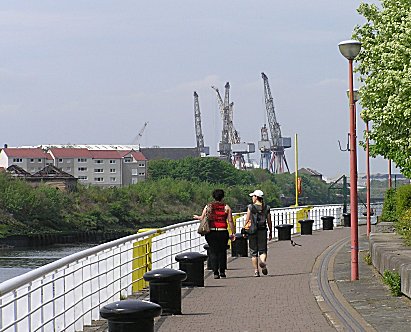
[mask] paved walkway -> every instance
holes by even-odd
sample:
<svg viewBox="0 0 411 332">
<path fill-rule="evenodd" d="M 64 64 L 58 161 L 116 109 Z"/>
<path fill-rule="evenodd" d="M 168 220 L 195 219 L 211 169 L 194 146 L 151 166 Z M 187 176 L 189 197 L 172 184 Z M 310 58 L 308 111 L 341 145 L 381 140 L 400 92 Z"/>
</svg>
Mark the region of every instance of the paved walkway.
<svg viewBox="0 0 411 332">
<path fill-rule="evenodd" d="M 340 228 L 333 231 L 326 231 L 314 232 L 312 236 L 300 236 L 293 239 L 302 246 L 292 246 L 289 241 L 272 241 L 269 246 L 268 262 L 269 274 L 258 278 L 253 276 L 254 272 L 250 258 L 235 258 L 228 264 L 227 279 L 214 280 L 211 275 L 205 280 L 205 287 L 192 289 L 183 299 L 183 315 L 161 318 L 156 325 L 156 331 L 248 331 L 252 332 L 263 331 L 334 331 L 320 309 L 310 289 L 311 274 L 316 258 L 329 246 L 349 235 L 349 230 Z"/>
<path fill-rule="evenodd" d="M 269 244 L 268 265 L 269 272 L 267 276 L 255 277 L 250 258 L 230 258 L 226 279 L 213 279 L 210 271 L 206 272 L 205 287 L 195 288 L 183 288 L 182 293 L 182 315 L 160 317 L 155 319 L 155 332 L 174 332 L 194 331 L 199 332 L 222 331 L 259 332 L 282 331 L 411 331 L 411 300 L 403 296 L 398 298 L 392 297 L 387 287 L 382 284 L 380 276 L 373 267 L 366 264 L 363 258 L 369 248 L 365 235 L 365 227 L 360 226 L 360 250 L 359 267 L 360 281 L 350 281 L 350 228 L 338 227 L 331 231 L 315 231 L 312 235 L 296 236 L 292 238 L 298 245 L 292 246 L 289 241 L 273 241 Z M 332 291 L 331 306 L 321 286 L 321 271 L 324 267 L 327 271 L 325 281 Z M 347 324 L 337 311 L 343 311 L 355 321 L 354 325 Z M 94 331 L 106 331 L 105 324 Z"/>
</svg>

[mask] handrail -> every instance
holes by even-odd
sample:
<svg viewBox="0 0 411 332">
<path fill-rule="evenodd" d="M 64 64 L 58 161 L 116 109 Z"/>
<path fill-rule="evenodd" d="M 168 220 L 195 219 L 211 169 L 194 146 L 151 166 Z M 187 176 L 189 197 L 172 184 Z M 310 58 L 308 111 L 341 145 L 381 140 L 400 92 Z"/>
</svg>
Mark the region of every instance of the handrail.
<svg viewBox="0 0 411 332">
<path fill-rule="evenodd" d="M 13 278 L 4 282 L 0 283 L 0 296 L 1 296 L 37 278 L 47 274 L 64 266 L 110 248 L 120 245 L 131 240 L 135 240 L 155 234 L 158 230 L 151 230 L 143 233 L 132 235 L 118 239 L 89 248 L 77 253 L 75 253 L 43 266 L 35 269 L 24 274 Z"/>
</svg>

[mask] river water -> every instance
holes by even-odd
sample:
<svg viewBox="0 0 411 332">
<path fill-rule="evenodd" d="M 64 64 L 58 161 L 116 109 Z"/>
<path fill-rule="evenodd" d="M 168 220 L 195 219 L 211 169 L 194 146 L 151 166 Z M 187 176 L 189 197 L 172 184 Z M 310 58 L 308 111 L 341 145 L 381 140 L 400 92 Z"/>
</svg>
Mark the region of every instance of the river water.
<svg viewBox="0 0 411 332">
<path fill-rule="evenodd" d="M 43 248 L 27 249 L 22 248 L 16 249 L 4 249 L 0 250 L 0 283 L 39 267 L 50 263 L 59 259 L 70 255 L 97 245 L 98 244 L 77 244 L 69 245 L 65 244 L 63 245 L 55 245 Z"/>
</svg>

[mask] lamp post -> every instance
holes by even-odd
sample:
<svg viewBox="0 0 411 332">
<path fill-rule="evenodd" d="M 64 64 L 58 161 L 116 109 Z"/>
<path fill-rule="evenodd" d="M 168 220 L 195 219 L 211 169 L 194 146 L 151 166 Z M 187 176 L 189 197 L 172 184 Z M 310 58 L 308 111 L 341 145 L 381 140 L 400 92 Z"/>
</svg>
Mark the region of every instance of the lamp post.
<svg viewBox="0 0 411 332">
<path fill-rule="evenodd" d="M 356 141 L 356 119 L 354 98 L 353 77 L 353 61 L 359 53 L 361 49 L 361 44 L 359 41 L 351 40 L 343 41 L 338 44 L 339 49 L 342 55 L 349 60 L 349 93 L 350 115 L 350 201 L 351 223 L 351 280 L 359 280 L 358 261 L 358 208 L 357 185 L 357 164 Z"/>
</svg>

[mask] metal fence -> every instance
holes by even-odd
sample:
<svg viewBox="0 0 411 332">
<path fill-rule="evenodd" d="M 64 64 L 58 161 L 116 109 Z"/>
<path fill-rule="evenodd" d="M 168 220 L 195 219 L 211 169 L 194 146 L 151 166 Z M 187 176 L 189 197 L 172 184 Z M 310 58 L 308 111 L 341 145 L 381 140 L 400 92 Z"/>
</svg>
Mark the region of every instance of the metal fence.
<svg viewBox="0 0 411 332">
<path fill-rule="evenodd" d="M 143 277 L 144 273 L 152 269 L 165 268 L 179 268 L 174 256 L 189 251 L 204 252 L 205 239 L 197 233 L 198 221 L 190 221 L 158 229 L 148 230 L 94 247 L 69 256 L 7 281 L 0 284 L 0 332 L 35 331 L 82 331 L 84 326 L 99 318 L 99 311 L 102 306 L 128 296 L 148 286 Z M 289 208 L 271 209 L 273 223 L 274 237 L 278 236 L 275 226 L 282 224 L 293 224 L 292 234 L 299 232 L 298 220 L 314 219 L 313 230 L 321 229 L 321 216 L 333 216 L 335 225 L 340 224 L 342 205 L 328 205 L 326 206 L 309 206 Z M 246 213 L 234 214 L 237 233 L 243 227 Z"/>
</svg>

